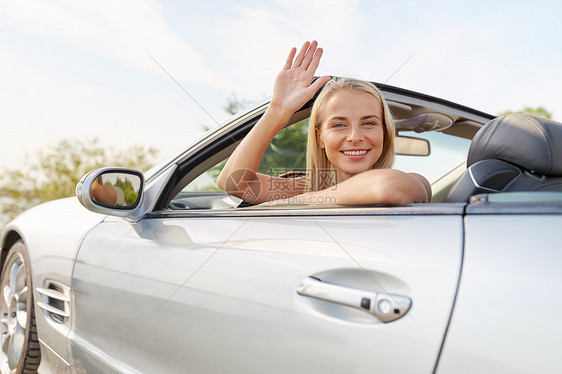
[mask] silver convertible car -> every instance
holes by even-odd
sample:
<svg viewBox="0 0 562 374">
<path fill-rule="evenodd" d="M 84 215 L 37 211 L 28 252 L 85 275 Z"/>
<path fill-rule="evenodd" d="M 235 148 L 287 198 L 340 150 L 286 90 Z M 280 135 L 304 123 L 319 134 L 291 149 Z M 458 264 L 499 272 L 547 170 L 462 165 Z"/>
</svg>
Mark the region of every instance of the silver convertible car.
<svg viewBox="0 0 562 374">
<path fill-rule="evenodd" d="M 46 203 L 23 213 L 3 229 L 2 241 L 0 373 L 269 373 L 554 373 L 562 369 L 562 194 L 562 123 L 518 113 L 497 118 L 458 104 L 378 83 L 396 119 L 396 169 L 422 173 L 432 183 L 433 202 L 407 205 L 342 206 L 328 205 L 253 205 L 221 191 L 214 182 L 226 159 L 265 111 L 267 103 L 251 109 L 210 132 L 183 153 L 143 174 L 135 170 L 107 167 L 90 172 L 77 185 L 77 197 Z M 308 120 L 312 102 L 297 112 L 268 148 L 259 170 L 286 176 L 303 169 Z M 116 205 L 102 204 L 96 194 L 99 186 L 109 186 L 117 195 Z"/>
</svg>

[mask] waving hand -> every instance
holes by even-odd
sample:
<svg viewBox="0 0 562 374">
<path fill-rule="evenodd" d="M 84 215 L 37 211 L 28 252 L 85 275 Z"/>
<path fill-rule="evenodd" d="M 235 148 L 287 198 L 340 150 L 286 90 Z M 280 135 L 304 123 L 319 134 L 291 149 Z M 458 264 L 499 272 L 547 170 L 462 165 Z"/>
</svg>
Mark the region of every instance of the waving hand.
<svg viewBox="0 0 562 374">
<path fill-rule="evenodd" d="M 316 92 L 330 79 L 329 75 L 319 78 L 312 84 L 312 80 L 322 55 L 322 49 L 318 48 L 318 43 L 314 41 L 304 43 L 299 52 L 294 47 L 290 52 L 284 65 L 275 82 L 271 102 L 264 114 L 242 141 L 230 157 L 217 179 L 218 186 L 227 192 L 252 203 L 257 204 L 272 200 L 281 193 L 285 196 L 290 197 L 304 192 L 304 184 L 298 178 L 290 181 L 284 180 L 282 190 L 275 186 L 280 185 L 277 177 L 258 173 L 258 169 L 264 153 L 270 143 L 277 133 L 286 126 L 291 116 L 313 97 Z M 257 195 L 253 189 L 255 185 L 261 186 Z M 253 196 L 252 201 L 248 201 L 249 191 Z"/>
<path fill-rule="evenodd" d="M 306 102 L 312 98 L 317 90 L 330 80 L 329 76 L 320 77 L 311 85 L 312 79 L 320 61 L 323 51 L 318 45 L 316 41 L 304 43 L 297 55 L 296 48 L 292 48 L 283 68 L 277 77 L 274 86 L 271 106 L 281 107 L 285 110 L 294 112 L 302 107 Z"/>
</svg>

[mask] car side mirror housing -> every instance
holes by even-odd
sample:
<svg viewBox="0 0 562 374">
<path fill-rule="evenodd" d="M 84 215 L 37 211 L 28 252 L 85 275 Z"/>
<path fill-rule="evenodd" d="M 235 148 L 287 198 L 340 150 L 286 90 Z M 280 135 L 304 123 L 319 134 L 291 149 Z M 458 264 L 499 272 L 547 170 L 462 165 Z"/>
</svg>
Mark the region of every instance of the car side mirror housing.
<svg viewBox="0 0 562 374">
<path fill-rule="evenodd" d="M 94 170 L 84 176 L 78 183 L 76 187 L 76 194 L 81 204 L 88 209 L 94 212 L 116 216 L 127 216 L 140 205 L 143 197 L 144 179 L 143 174 L 139 171 L 133 169 L 112 167 L 108 167 Z"/>
</svg>

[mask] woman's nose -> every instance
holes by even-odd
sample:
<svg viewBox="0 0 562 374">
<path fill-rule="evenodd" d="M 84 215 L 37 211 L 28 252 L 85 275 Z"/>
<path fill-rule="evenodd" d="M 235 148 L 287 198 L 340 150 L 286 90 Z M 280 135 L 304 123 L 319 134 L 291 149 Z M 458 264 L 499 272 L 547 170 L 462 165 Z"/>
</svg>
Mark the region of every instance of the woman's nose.
<svg viewBox="0 0 562 374">
<path fill-rule="evenodd" d="M 362 140 L 363 136 L 363 134 L 360 128 L 359 127 L 351 126 L 348 134 L 347 139 L 349 141 L 353 141 L 353 142 Z"/>
</svg>

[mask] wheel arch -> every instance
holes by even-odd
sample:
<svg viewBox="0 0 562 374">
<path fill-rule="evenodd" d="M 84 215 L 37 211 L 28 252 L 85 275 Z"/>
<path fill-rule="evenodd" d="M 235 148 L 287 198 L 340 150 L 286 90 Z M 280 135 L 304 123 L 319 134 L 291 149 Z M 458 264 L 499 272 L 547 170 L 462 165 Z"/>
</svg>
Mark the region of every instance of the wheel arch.
<svg viewBox="0 0 562 374">
<path fill-rule="evenodd" d="M 12 246 L 12 245 L 21 240 L 23 243 L 23 237 L 17 230 L 11 229 L 4 235 L 1 247 L 0 265 L 0 269 L 2 269 L 8 252 Z"/>
</svg>

